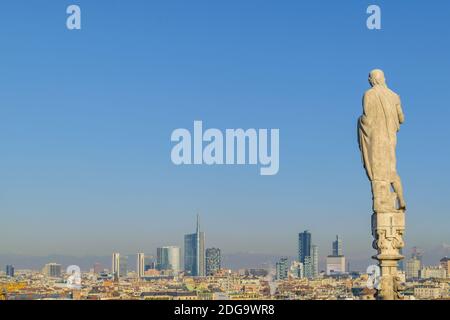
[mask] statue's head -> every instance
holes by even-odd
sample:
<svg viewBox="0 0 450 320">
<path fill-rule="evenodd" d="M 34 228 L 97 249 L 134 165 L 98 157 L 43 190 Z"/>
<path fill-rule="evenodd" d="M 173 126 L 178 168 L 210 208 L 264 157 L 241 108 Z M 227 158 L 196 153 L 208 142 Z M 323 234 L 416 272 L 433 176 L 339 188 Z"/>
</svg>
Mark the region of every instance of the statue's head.
<svg viewBox="0 0 450 320">
<path fill-rule="evenodd" d="M 386 84 L 384 73 L 382 70 L 378 69 L 375 69 L 371 71 L 369 75 L 369 82 L 372 87 L 376 85 L 381 85 L 385 86 Z"/>
</svg>

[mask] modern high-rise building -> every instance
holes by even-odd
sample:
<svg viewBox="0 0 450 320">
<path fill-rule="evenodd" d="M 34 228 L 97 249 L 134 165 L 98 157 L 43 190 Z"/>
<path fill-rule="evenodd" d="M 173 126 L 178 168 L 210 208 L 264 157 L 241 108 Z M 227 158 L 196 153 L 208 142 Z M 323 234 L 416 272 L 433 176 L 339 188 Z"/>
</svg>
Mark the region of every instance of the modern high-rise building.
<svg viewBox="0 0 450 320">
<path fill-rule="evenodd" d="M 421 263 L 421 261 L 415 256 L 414 255 L 411 259 L 406 262 L 406 269 L 405 274 L 406 272 L 406 279 L 418 279 L 420 275 Z"/>
<path fill-rule="evenodd" d="M 13 265 L 6 265 L 6 276 L 10 277 L 14 277 L 15 271 L 15 270 Z"/>
<path fill-rule="evenodd" d="M 218 271 L 221 269 L 221 253 L 220 249 L 216 248 L 210 248 L 206 249 L 206 275 L 208 276 L 213 275 Z"/>
<path fill-rule="evenodd" d="M 338 234 L 337 236 L 336 234 L 336 239 L 332 244 L 332 256 L 336 257 L 338 256 L 342 256 L 343 254 L 342 245 L 342 241 Z"/>
<path fill-rule="evenodd" d="M 138 253 L 137 256 L 137 265 L 136 263 L 137 269 L 137 274 L 138 278 L 140 278 L 144 277 L 145 267 L 145 254 L 143 253 Z"/>
<path fill-rule="evenodd" d="M 199 215 L 197 215 L 197 223 L 196 232 L 192 234 L 185 235 L 184 242 L 184 268 L 187 275 L 194 276 L 205 276 L 205 233 L 200 231 L 200 226 Z"/>
<path fill-rule="evenodd" d="M 306 256 L 305 259 L 305 261 L 303 265 L 304 267 L 304 274 L 305 278 L 311 279 L 314 277 L 313 264 L 312 257 L 310 256 Z"/>
<path fill-rule="evenodd" d="M 179 247 L 173 246 L 166 246 L 164 247 L 157 248 L 157 262 L 156 266 L 158 270 L 162 271 L 166 270 L 167 271 L 172 271 L 177 274 L 180 270 L 180 259 L 181 251 Z"/>
<path fill-rule="evenodd" d="M 326 274 L 329 275 L 337 275 L 342 274 L 346 272 L 346 260 L 344 255 L 343 254 L 342 246 L 342 242 L 341 238 L 337 235 L 336 240 L 332 242 L 332 255 L 329 255 L 326 260 Z"/>
<path fill-rule="evenodd" d="M 298 238 L 298 260 L 304 264 L 305 264 L 305 261 L 306 257 L 311 256 L 311 249 L 312 245 L 311 240 L 311 232 L 310 234 L 307 230 L 302 233 L 299 233 Z"/>
<path fill-rule="evenodd" d="M 49 263 L 45 265 L 43 269 L 43 273 L 49 277 L 53 278 L 57 278 L 61 277 L 62 271 L 61 273 L 62 268 L 61 264 L 53 263 Z"/>
<path fill-rule="evenodd" d="M 276 264 L 276 280 L 281 280 L 288 279 L 289 270 L 288 259 L 286 258 L 281 258 Z"/>
<path fill-rule="evenodd" d="M 313 272 L 312 276 L 313 278 L 317 278 L 319 274 L 319 261 L 318 257 L 319 255 L 318 250 L 318 246 L 316 245 L 312 245 L 312 264 Z"/>
<path fill-rule="evenodd" d="M 112 267 L 111 272 L 114 279 L 117 280 L 120 276 L 120 254 L 118 253 L 113 253 L 112 256 Z"/>
<path fill-rule="evenodd" d="M 310 232 L 306 230 L 298 235 L 298 259 L 303 265 L 305 277 L 310 278 L 315 278 L 319 275 L 318 252 L 318 247 L 312 244 L 312 236 Z"/>
</svg>

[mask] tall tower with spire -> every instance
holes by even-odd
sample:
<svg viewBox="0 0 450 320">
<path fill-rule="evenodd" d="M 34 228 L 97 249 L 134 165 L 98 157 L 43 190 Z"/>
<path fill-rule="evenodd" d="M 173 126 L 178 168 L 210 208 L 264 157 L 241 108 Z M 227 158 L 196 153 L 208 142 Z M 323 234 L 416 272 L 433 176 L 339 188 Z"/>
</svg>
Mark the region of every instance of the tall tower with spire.
<svg viewBox="0 0 450 320">
<path fill-rule="evenodd" d="M 197 214 L 197 222 L 196 229 L 196 233 L 199 233 L 200 231 L 200 216 L 201 215 Z"/>
<path fill-rule="evenodd" d="M 187 275 L 194 276 L 205 276 L 205 233 L 200 231 L 200 217 L 197 213 L 196 233 L 185 235 L 184 240 L 185 245 L 184 249 L 184 268 Z"/>
</svg>

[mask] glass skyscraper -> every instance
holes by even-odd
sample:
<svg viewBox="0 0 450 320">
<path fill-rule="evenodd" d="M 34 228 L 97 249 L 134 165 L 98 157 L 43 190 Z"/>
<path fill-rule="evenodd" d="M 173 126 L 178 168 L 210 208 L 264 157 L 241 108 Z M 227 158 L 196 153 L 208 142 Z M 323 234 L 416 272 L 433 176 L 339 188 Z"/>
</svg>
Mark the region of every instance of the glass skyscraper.
<svg viewBox="0 0 450 320">
<path fill-rule="evenodd" d="M 15 270 L 13 265 L 6 265 L 6 276 L 10 277 L 14 277 L 15 273 Z"/>
<path fill-rule="evenodd" d="M 119 278 L 120 274 L 120 254 L 118 253 L 113 253 L 112 256 L 112 266 L 111 270 L 113 278 L 116 280 Z"/>
<path fill-rule="evenodd" d="M 298 261 L 302 263 L 304 267 L 304 271 L 305 277 L 310 278 L 315 278 L 319 275 L 318 258 L 318 247 L 312 244 L 312 237 L 309 231 L 305 230 L 304 232 L 298 234 Z"/>
<path fill-rule="evenodd" d="M 168 246 L 164 247 L 157 248 L 157 269 L 161 271 L 165 270 L 169 270 L 175 272 L 173 273 L 178 273 L 180 270 L 180 248 L 175 246 Z"/>
<path fill-rule="evenodd" d="M 332 256 L 336 257 L 341 256 L 343 255 L 342 246 L 342 241 L 338 234 L 337 236 L 336 234 L 336 239 L 332 244 Z"/>
<path fill-rule="evenodd" d="M 299 233 L 298 244 L 298 257 L 299 261 L 305 264 L 305 258 L 309 256 L 310 258 L 311 254 L 311 232 L 310 234 L 307 230 L 302 233 Z"/>
<path fill-rule="evenodd" d="M 61 264 L 53 263 L 49 263 L 45 265 L 43 269 L 43 273 L 52 278 L 57 278 L 61 277 L 61 271 L 62 267 Z"/>
<path fill-rule="evenodd" d="M 184 242 L 184 268 L 187 275 L 194 276 L 205 276 L 205 234 L 202 232 L 200 232 L 200 224 L 199 217 L 197 214 L 197 223 L 196 232 L 192 234 L 185 235 Z"/>
</svg>

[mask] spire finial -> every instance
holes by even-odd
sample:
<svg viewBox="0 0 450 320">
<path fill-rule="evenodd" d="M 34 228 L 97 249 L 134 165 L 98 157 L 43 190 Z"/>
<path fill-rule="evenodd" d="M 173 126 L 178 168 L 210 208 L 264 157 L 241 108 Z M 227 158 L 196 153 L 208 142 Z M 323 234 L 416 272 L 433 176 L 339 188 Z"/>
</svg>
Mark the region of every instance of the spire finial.
<svg viewBox="0 0 450 320">
<path fill-rule="evenodd" d="M 200 216 L 197 212 L 197 219 L 196 232 L 199 233 L 200 231 Z"/>
</svg>

